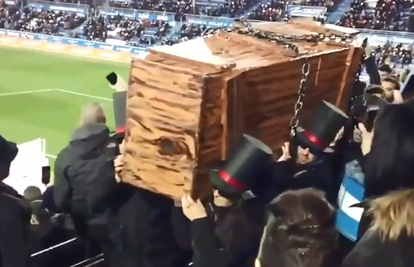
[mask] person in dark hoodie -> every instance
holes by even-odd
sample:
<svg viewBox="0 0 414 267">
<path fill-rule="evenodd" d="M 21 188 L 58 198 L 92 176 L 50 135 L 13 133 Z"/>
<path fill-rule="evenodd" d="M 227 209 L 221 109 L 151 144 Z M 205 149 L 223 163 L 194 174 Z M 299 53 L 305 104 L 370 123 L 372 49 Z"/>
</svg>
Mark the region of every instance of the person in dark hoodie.
<svg viewBox="0 0 414 267">
<path fill-rule="evenodd" d="M 123 203 L 117 211 L 117 215 L 128 234 L 129 239 L 127 248 L 122 256 L 123 260 L 129 258 L 128 262 L 119 266 L 128 267 L 182 267 L 187 265 L 188 254 L 187 243 L 183 241 L 184 245 L 183 251 L 180 251 L 180 247 L 175 243 L 172 218 L 173 201 L 165 196 L 142 189 L 123 182 L 124 156 L 126 147 L 124 147 L 124 137 L 127 129 L 126 124 L 127 96 L 128 84 L 118 75 L 112 72 L 107 77 L 111 88 L 115 89 L 113 96 L 113 102 L 116 133 L 116 138 L 120 144 L 120 155 L 115 159 L 114 164 L 116 174 L 116 178 L 122 190 L 122 194 L 118 196 L 118 201 Z M 181 224 L 184 215 L 178 213 L 179 219 Z M 184 224 L 184 234 L 187 230 Z"/>
<path fill-rule="evenodd" d="M 31 231 L 33 235 L 34 242 L 34 246 L 37 251 L 43 250 L 50 247 L 58 244 L 67 240 L 71 238 L 70 233 L 58 224 L 54 218 L 54 214 L 48 211 L 43 204 L 43 198 L 41 190 L 35 186 L 30 186 L 25 189 L 24 193 L 24 197 L 28 202 L 30 206 L 32 215 L 31 216 Z"/>
<path fill-rule="evenodd" d="M 12 189 L 6 185 L 2 184 L 0 187 L 0 207 L 1 211 L 0 220 L 0 267 L 25 267 L 30 266 L 30 255 L 32 251 L 30 233 L 30 210 L 23 199 Z M 0 137 L 0 180 L 3 180 L 9 176 L 9 174 L 11 163 L 17 155 L 18 149 L 15 143 L 8 141 L 1 136 Z"/>
<path fill-rule="evenodd" d="M 371 133 L 362 128 L 362 150 L 365 156 L 362 166 L 365 176 L 364 182 L 365 200 L 353 209 L 363 209 L 358 231 L 359 238 L 353 249 L 343 261 L 343 267 L 368 267 L 372 266 L 381 267 L 391 266 L 398 267 L 414 266 L 414 258 L 412 252 L 414 248 L 414 175 L 414 166 L 412 160 L 414 156 L 414 125 L 410 123 L 414 118 L 414 101 L 411 100 L 402 104 L 387 105 L 379 115 L 375 123 L 374 129 Z"/>
<path fill-rule="evenodd" d="M 104 253 L 105 261 L 109 266 L 119 265 L 114 256 L 118 250 L 122 250 L 123 234 L 123 228 L 112 215 L 112 210 L 117 208 L 117 202 L 113 201 L 117 192 L 117 183 L 115 179 L 114 160 L 119 153 L 119 149 L 107 126 L 105 114 L 99 103 L 93 103 L 83 108 L 81 126 L 73 132 L 69 143 L 59 154 L 55 162 L 54 175 L 55 173 L 54 198 L 56 207 L 64 213 L 70 214 L 79 237 L 99 243 Z"/>
<path fill-rule="evenodd" d="M 304 188 L 313 187 L 323 191 L 327 194 L 328 201 L 333 204 L 335 203 L 340 181 L 333 171 L 331 164 L 331 159 L 335 150 L 333 146 L 341 130 L 348 120 L 347 115 L 330 103 L 323 101 L 319 107 L 313 119 L 310 123 L 305 122 L 303 128 L 299 126 L 296 130 L 296 135 L 291 138 L 289 145 L 289 156 L 283 160 L 274 163 L 270 165 L 268 176 L 272 177 L 273 186 L 269 187 L 268 197 L 270 202 L 275 196 L 287 190 L 295 190 Z"/>
<path fill-rule="evenodd" d="M 192 200 L 190 196 L 183 197 L 181 205 L 184 214 L 190 221 L 193 250 L 193 267 L 199 267 L 253 267 L 258 250 L 265 221 L 265 205 L 260 198 L 252 196 L 248 189 L 258 177 L 259 170 L 272 158 L 273 153 L 271 149 L 259 140 L 249 135 L 243 135 L 243 139 L 238 147 L 220 168 L 212 169 L 210 173 L 210 179 L 215 189 L 210 200 L 196 201 Z"/>
</svg>

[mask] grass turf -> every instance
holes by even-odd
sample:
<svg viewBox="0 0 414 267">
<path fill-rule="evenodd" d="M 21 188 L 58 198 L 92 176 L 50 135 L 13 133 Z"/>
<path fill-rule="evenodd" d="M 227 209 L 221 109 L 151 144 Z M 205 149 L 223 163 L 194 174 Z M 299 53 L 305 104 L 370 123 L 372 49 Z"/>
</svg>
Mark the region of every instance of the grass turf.
<svg viewBox="0 0 414 267">
<path fill-rule="evenodd" d="M 17 143 L 21 143 L 38 138 L 46 138 L 47 148 L 47 153 L 51 155 L 57 155 L 62 148 L 67 144 L 70 134 L 78 125 L 82 106 L 92 102 L 100 102 L 106 111 L 109 126 L 113 127 L 113 114 L 111 96 L 113 91 L 109 88 L 105 77 L 109 72 L 114 71 L 126 79 L 130 67 L 126 64 L 121 64 L 51 53 L 5 47 L 0 47 L 0 132 L 4 137 Z M 46 89 L 61 89 L 67 92 L 59 91 L 33 92 L 18 94 L 19 92 L 38 91 Z M 76 95 L 77 92 L 84 95 Z"/>
</svg>

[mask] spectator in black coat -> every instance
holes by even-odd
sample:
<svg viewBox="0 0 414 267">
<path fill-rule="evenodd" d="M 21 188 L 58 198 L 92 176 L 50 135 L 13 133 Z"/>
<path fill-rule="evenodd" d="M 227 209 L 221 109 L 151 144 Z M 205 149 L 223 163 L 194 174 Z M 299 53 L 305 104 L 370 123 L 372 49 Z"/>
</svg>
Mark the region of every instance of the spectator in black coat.
<svg viewBox="0 0 414 267">
<path fill-rule="evenodd" d="M 373 131 L 369 132 L 362 128 L 362 150 L 365 155 L 365 159 L 362 166 L 365 176 L 364 183 L 366 200 L 359 204 L 365 209 L 360 222 L 358 232 L 360 239 L 348 256 L 346 257 L 342 266 L 368 267 L 373 266 L 383 267 L 387 266 L 404 267 L 413 265 L 412 251 L 414 247 L 413 229 L 414 229 L 413 216 L 414 180 L 413 176 L 414 168 L 412 161 L 414 154 L 414 144 L 413 140 L 414 130 L 413 124 L 407 123 L 414 119 L 414 103 L 412 100 L 401 104 L 387 105 L 377 118 Z"/>
<path fill-rule="evenodd" d="M 30 266 L 29 263 L 31 251 L 31 243 L 29 227 L 30 223 L 30 210 L 27 206 L 25 201 L 17 195 L 11 195 L 9 194 L 11 190 L 6 186 L 2 186 L 0 189 L 0 207 L 1 211 L 0 220 L 0 266 L 5 267 L 25 267 Z M 1 135 L 0 138 L 0 181 L 8 177 L 11 163 L 17 155 L 18 151 L 16 144 L 5 140 Z"/>
<path fill-rule="evenodd" d="M 115 200 L 118 187 L 115 177 L 115 172 L 113 164 L 113 160 L 119 152 L 118 147 L 108 128 L 105 124 L 106 118 L 101 106 L 96 102 L 85 107 L 82 116 L 82 126 L 73 132 L 70 143 L 59 154 L 55 162 L 55 171 L 54 201 L 58 210 L 71 215 L 76 229 L 80 237 L 99 243 L 104 253 L 106 263 L 110 266 L 117 263 L 111 262 L 113 253 L 122 249 L 122 243 L 125 235 L 123 227 L 117 222 L 117 218 L 113 216 L 112 210 L 117 209 Z"/>
<path fill-rule="evenodd" d="M 228 198 L 223 196 L 215 189 L 212 203 L 205 206 L 199 201 L 195 202 L 188 196 L 182 198 L 182 207 L 184 215 L 191 221 L 191 231 L 194 254 L 193 259 L 193 267 L 207 267 L 211 266 L 220 267 L 249 267 L 254 265 L 254 261 L 257 254 L 261 236 L 265 220 L 265 215 L 263 202 L 259 199 L 255 198 L 248 200 L 237 199 L 233 196 Z"/>
<path fill-rule="evenodd" d="M 43 250 L 50 247 L 58 244 L 72 238 L 70 231 L 66 231 L 63 226 L 61 221 L 44 207 L 43 203 L 41 190 L 35 186 L 30 186 L 24 190 L 24 197 L 29 203 L 31 210 L 31 233 L 33 234 L 35 250 L 38 251 Z"/>
</svg>

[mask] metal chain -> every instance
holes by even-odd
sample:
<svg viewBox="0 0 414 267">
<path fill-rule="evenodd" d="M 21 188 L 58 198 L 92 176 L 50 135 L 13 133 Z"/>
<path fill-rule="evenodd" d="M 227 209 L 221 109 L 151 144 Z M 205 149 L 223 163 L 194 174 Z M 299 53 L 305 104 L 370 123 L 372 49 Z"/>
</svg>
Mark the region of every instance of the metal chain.
<svg viewBox="0 0 414 267">
<path fill-rule="evenodd" d="M 354 103 L 355 98 L 356 100 L 357 95 L 355 92 L 355 88 L 359 86 L 360 86 L 360 76 L 362 72 L 364 62 L 367 56 L 365 50 L 367 46 L 368 40 L 368 38 L 365 38 L 362 43 L 361 46 L 364 50 L 364 52 L 363 52 L 359 63 L 358 66 L 354 82 L 353 87 L 354 85 L 354 88 L 350 98 L 348 101 L 348 107 L 347 114 L 350 114 Z"/>
<path fill-rule="evenodd" d="M 309 42 L 316 43 L 328 40 L 333 40 L 337 41 L 339 37 L 341 43 L 351 44 L 352 40 L 349 35 L 338 35 L 332 34 L 328 36 L 324 34 L 292 35 L 285 35 L 262 30 L 256 30 L 252 27 L 251 23 L 245 20 L 238 21 L 245 27 L 243 28 L 230 28 L 226 27 L 216 28 L 210 28 L 204 31 L 201 35 L 204 37 L 221 32 L 234 32 L 269 41 L 284 47 L 284 48 L 293 50 L 297 56 L 300 56 L 299 47 L 294 43 L 299 42 Z M 290 122 L 291 134 L 293 137 L 299 124 L 299 113 L 303 106 L 303 98 L 304 98 L 310 71 L 310 65 L 306 57 L 302 67 L 302 76 L 298 91 L 298 97 L 294 107 L 294 114 Z M 361 67 L 358 78 L 362 69 Z"/>
<path fill-rule="evenodd" d="M 294 114 L 290 122 L 291 136 L 295 136 L 297 126 L 299 125 L 299 114 L 300 110 L 303 108 L 303 98 L 304 98 L 308 80 L 309 72 L 310 74 L 310 66 L 307 56 L 302 66 L 302 76 L 299 87 L 298 92 L 298 97 L 296 102 L 294 106 Z"/>
<path fill-rule="evenodd" d="M 361 57 L 361 59 L 359 63 L 355 79 L 355 81 L 359 81 L 360 80 L 360 76 L 363 69 L 363 63 L 367 56 L 365 52 L 364 50 L 364 52 Z M 361 47 L 365 50 L 366 49 L 368 40 L 368 38 L 365 38 L 362 43 Z"/>
<path fill-rule="evenodd" d="M 342 43 L 343 42 L 351 44 L 351 40 L 348 35 L 338 35 L 332 34 L 328 36 L 324 34 L 308 34 L 297 36 L 299 35 L 285 35 L 267 31 L 261 30 L 257 30 L 253 29 L 251 23 L 245 20 L 238 21 L 245 27 L 236 29 L 225 27 L 219 27 L 206 29 L 202 34 L 203 37 L 220 32 L 235 32 L 241 34 L 248 35 L 260 39 L 264 39 L 277 44 L 286 48 L 294 51 L 297 56 L 299 55 L 299 49 L 295 42 L 309 42 L 316 43 L 324 41 L 328 38 L 330 40 L 340 38 Z"/>
</svg>

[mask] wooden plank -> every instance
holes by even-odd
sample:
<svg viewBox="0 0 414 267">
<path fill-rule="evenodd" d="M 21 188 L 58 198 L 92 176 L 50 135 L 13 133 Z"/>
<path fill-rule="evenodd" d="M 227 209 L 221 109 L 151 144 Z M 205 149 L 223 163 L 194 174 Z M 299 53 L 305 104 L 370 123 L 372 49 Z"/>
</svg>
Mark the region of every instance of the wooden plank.
<svg viewBox="0 0 414 267">
<path fill-rule="evenodd" d="M 226 159 L 243 133 L 257 133 L 259 138 L 276 150 L 289 138 L 289 125 L 297 95 L 304 57 L 293 57 L 291 51 L 269 42 L 234 33 L 220 33 L 204 40 L 203 51 L 209 51 L 211 58 L 218 57 L 210 62 L 200 62 L 184 56 L 171 55 L 164 52 L 152 51 L 146 60 L 132 62 L 128 98 L 127 150 L 124 180 L 136 186 L 177 199 L 185 193 L 190 193 L 196 199 L 205 199 L 211 195 L 212 189 L 208 173 L 220 159 Z M 301 124 L 312 114 L 322 99 L 335 103 L 343 103 L 357 67 L 356 52 L 350 52 L 350 47 L 339 47 L 324 43 L 314 44 L 300 42 L 301 49 L 309 51 L 308 59 L 311 66 L 304 102 L 304 107 L 300 114 Z M 225 61 L 229 68 L 211 63 Z"/>
<path fill-rule="evenodd" d="M 200 121 L 199 115 L 201 111 L 203 75 L 187 70 L 180 70 L 180 79 L 172 74 L 177 70 L 145 61 L 135 61 L 132 66 L 130 79 L 131 83 L 128 93 L 127 103 L 128 113 L 126 144 L 126 163 L 123 179 L 132 184 L 174 198 L 182 194 L 184 184 L 191 182 L 197 156 L 196 145 L 198 141 L 197 135 Z M 162 81 L 155 79 L 155 77 L 163 77 Z"/>
</svg>

